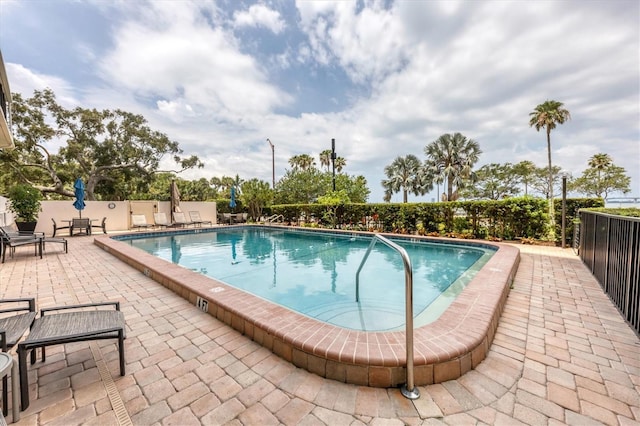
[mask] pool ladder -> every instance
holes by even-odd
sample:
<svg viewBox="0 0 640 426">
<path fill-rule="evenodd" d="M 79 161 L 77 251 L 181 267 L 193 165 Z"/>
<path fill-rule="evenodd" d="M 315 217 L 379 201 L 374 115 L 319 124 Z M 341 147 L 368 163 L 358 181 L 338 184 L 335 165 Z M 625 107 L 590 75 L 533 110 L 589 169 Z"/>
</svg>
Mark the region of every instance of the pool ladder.
<svg viewBox="0 0 640 426">
<path fill-rule="evenodd" d="M 409 399 L 416 399 L 420 397 L 419 391 L 414 385 L 414 367 L 413 344 L 413 281 L 411 261 L 405 249 L 402 247 L 379 234 L 375 234 L 366 252 L 356 273 L 356 302 L 359 302 L 359 275 L 371 251 L 378 240 L 398 252 L 401 256 L 404 265 L 405 275 L 406 333 L 406 356 L 407 362 L 406 367 L 407 377 L 406 384 L 401 387 L 401 391 L 402 395 Z"/>
</svg>

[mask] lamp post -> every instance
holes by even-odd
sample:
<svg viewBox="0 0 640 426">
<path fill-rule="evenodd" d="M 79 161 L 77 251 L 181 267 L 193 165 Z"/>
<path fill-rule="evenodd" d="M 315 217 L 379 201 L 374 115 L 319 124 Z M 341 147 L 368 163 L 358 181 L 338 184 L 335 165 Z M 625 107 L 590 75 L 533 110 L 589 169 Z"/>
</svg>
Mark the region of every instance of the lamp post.
<svg viewBox="0 0 640 426">
<path fill-rule="evenodd" d="M 335 150 L 335 139 L 332 138 L 331 143 L 332 141 L 332 151 L 331 156 L 333 172 L 332 175 L 333 190 L 335 193 L 336 189 L 335 178 L 335 161 L 337 157 Z"/>
<path fill-rule="evenodd" d="M 566 245 L 566 196 L 567 182 L 567 178 L 569 174 L 568 172 L 561 172 L 562 180 L 562 213 L 561 236 L 561 248 L 565 249 Z"/>
<path fill-rule="evenodd" d="M 268 137 L 267 139 L 266 139 L 270 146 L 272 151 L 272 186 L 274 190 L 275 188 L 275 160 L 274 145 L 270 140 Z"/>
</svg>

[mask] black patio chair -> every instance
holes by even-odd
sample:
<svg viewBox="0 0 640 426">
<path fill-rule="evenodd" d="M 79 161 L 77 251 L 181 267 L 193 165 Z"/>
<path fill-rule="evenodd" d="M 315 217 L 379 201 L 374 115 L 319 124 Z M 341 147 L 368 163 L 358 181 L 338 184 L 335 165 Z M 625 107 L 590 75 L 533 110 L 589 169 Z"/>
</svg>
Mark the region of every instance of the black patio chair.
<svg viewBox="0 0 640 426">
<path fill-rule="evenodd" d="M 0 331 L 1 346 L 2 352 L 7 352 L 10 348 L 14 347 L 24 334 L 31 326 L 36 316 L 35 298 L 17 298 L 13 299 L 0 299 Z M 5 417 L 8 413 L 8 385 L 7 376 L 5 375 L 2 381 L 3 391 L 2 400 L 3 405 L 2 412 Z"/>
<path fill-rule="evenodd" d="M 39 254 L 42 259 L 42 246 L 44 237 L 43 233 L 25 234 L 14 233 L 7 230 L 6 227 L 0 227 L 0 250 L 2 253 L 2 262 L 4 264 L 7 250 L 11 251 L 9 256 L 13 256 L 16 247 L 18 247 L 33 244 L 36 256 Z"/>
<path fill-rule="evenodd" d="M 87 218 L 73 218 L 71 223 L 70 230 L 70 234 L 72 237 L 77 229 L 78 235 L 91 235 L 91 221 Z"/>
<path fill-rule="evenodd" d="M 103 217 L 103 218 L 100 224 L 93 225 L 92 223 L 91 228 L 91 229 L 95 229 L 94 228 L 98 229 L 102 229 L 103 233 L 103 234 L 107 234 L 106 227 L 106 221 L 107 217 Z"/>
<path fill-rule="evenodd" d="M 51 219 L 53 223 L 53 232 L 52 237 L 55 237 L 58 230 L 69 229 L 72 227 L 70 226 L 58 226 L 56 222 L 52 217 Z"/>
<path fill-rule="evenodd" d="M 31 363 L 35 363 L 35 350 L 40 347 L 42 351 L 42 362 L 46 360 L 45 346 L 103 339 L 118 339 L 120 370 L 121 377 L 125 375 L 125 356 L 124 352 L 125 326 L 124 316 L 120 309 L 119 301 L 56 307 L 41 310 L 40 318 L 35 320 L 29 334 L 26 339 L 18 344 L 18 350 L 21 402 L 22 410 L 26 410 L 29 406 L 29 390 L 26 354 L 31 350 Z M 99 308 L 111 306 L 116 310 Z"/>
</svg>

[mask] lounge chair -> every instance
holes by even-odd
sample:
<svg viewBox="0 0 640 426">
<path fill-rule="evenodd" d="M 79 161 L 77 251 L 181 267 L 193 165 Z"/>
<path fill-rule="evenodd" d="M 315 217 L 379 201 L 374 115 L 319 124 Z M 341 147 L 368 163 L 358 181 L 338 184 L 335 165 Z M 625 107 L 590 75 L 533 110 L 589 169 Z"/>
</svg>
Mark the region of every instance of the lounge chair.
<svg viewBox="0 0 640 426">
<path fill-rule="evenodd" d="M 132 221 L 132 228 L 138 229 L 144 229 L 151 228 L 154 226 L 153 225 L 146 222 L 146 218 L 144 214 L 133 214 L 131 215 Z"/>
<path fill-rule="evenodd" d="M 59 243 L 63 245 L 63 249 L 65 253 L 68 253 L 68 244 L 67 239 L 58 237 L 59 238 L 49 237 L 44 237 L 42 241 L 42 246 L 43 252 L 46 248 L 46 244 L 49 243 Z"/>
<path fill-rule="evenodd" d="M 190 211 L 189 214 L 191 222 L 196 226 L 200 227 L 204 224 L 207 224 L 212 225 L 212 221 L 207 220 L 203 220 L 200 215 L 199 211 Z"/>
<path fill-rule="evenodd" d="M 78 231 L 76 235 L 91 235 L 91 223 L 89 218 L 73 218 L 70 227 L 70 236 L 74 236 L 74 231 Z"/>
<path fill-rule="evenodd" d="M 172 227 L 177 226 L 174 224 L 169 222 L 167 218 L 166 213 L 162 212 L 156 212 L 158 213 L 154 213 L 154 218 L 155 226 L 157 226 L 161 228 Z"/>
<path fill-rule="evenodd" d="M 23 411 L 29 407 L 29 388 L 26 355 L 31 350 L 31 364 L 35 362 L 34 352 L 38 348 L 42 348 L 42 362 L 46 360 L 45 346 L 103 339 L 118 339 L 118 345 L 121 377 L 125 375 L 125 355 L 124 351 L 125 327 L 124 315 L 120 310 L 119 302 L 99 303 L 41 309 L 40 318 L 35 320 L 27 338 L 18 344 L 18 354 L 21 400 Z M 116 309 L 99 309 L 106 306 L 112 306 Z"/>
<path fill-rule="evenodd" d="M 36 316 L 35 303 L 35 298 L 19 298 L 15 299 L 0 299 L 0 314 L 19 313 L 17 314 L 0 318 L 0 335 L 2 352 L 6 352 L 11 348 L 17 344 L 24 334 L 31 326 Z M 3 414 L 5 417 L 8 413 L 8 389 L 7 376 L 3 377 Z M 16 412 L 19 405 L 15 394 L 13 400 L 13 421 L 17 422 Z M 17 377 L 17 371 L 13 369 L 12 373 Z M 17 386 L 11 391 L 16 392 Z"/>
<path fill-rule="evenodd" d="M 39 254 L 42 259 L 42 249 L 44 234 L 40 233 L 30 234 L 22 234 L 16 233 L 10 230 L 12 228 L 4 227 L 0 227 L 0 247 L 2 254 L 2 262 L 4 264 L 7 250 L 11 251 L 9 256 L 13 256 L 16 247 L 33 244 L 36 256 Z"/>
<path fill-rule="evenodd" d="M 174 224 L 180 226 L 184 227 L 187 226 L 195 224 L 191 221 L 187 221 L 185 214 L 182 212 L 174 212 L 173 214 L 174 220 Z"/>
<path fill-rule="evenodd" d="M 106 227 L 106 217 L 103 217 L 103 218 L 100 224 L 93 225 L 92 223 L 91 228 L 92 231 L 94 228 L 98 229 L 102 229 L 103 233 L 103 234 L 107 234 Z"/>
</svg>

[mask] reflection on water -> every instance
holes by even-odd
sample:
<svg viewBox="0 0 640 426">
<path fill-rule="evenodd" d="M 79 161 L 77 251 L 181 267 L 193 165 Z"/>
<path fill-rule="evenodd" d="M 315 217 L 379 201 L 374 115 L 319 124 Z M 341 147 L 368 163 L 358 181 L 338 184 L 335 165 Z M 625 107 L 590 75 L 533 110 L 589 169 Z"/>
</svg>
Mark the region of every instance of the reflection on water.
<svg viewBox="0 0 640 426">
<path fill-rule="evenodd" d="M 355 273 L 371 241 L 369 237 L 357 237 L 301 231 L 291 232 L 260 228 L 236 228 L 189 234 L 148 237 L 129 240 L 130 244 L 161 258 L 210 276 L 233 286 L 305 314 L 343 327 L 368 330 L 383 330 L 403 327 L 404 321 L 405 281 L 403 264 L 399 254 L 383 244 L 375 245 L 360 275 L 360 303 L 355 303 Z M 424 310 L 443 292 L 462 276 L 470 279 L 467 271 L 480 259 L 490 257 L 489 251 L 473 247 L 426 243 L 399 239 L 394 241 L 404 247 L 412 262 L 414 286 L 414 311 L 417 315 Z"/>
</svg>

